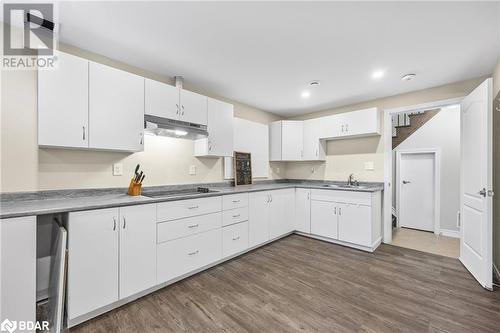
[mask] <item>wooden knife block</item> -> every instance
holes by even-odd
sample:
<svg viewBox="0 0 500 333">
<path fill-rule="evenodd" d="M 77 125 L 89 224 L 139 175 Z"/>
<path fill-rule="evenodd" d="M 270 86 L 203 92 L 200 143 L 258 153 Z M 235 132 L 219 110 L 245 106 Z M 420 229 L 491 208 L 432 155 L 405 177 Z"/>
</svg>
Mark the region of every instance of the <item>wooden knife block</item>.
<svg viewBox="0 0 500 333">
<path fill-rule="evenodd" d="M 133 196 L 140 196 L 142 192 L 142 184 L 134 181 L 134 178 L 132 178 L 128 189 L 128 195 Z"/>
</svg>

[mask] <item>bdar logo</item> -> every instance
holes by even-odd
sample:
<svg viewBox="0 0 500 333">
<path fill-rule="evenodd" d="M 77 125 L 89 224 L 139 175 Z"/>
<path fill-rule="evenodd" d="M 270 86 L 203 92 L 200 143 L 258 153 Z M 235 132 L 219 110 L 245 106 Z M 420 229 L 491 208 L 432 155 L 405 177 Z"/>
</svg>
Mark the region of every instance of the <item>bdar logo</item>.
<svg viewBox="0 0 500 333">
<path fill-rule="evenodd" d="M 12 333 L 16 330 L 17 326 L 17 323 L 15 322 L 10 321 L 9 319 L 5 319 L 0 325 L 0 330 L 3 331 L 9 331 L 7 332 Z"/>
</svg>

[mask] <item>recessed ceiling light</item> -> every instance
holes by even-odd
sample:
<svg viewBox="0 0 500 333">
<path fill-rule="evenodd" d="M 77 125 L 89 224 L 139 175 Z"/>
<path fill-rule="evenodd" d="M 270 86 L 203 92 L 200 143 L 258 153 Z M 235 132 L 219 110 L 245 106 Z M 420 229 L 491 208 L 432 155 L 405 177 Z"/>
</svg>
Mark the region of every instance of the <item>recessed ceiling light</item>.
<svg viewBox="0 0 500 333">
<path fill-rule="evenodd" d="M 383 77 L 385 73 L 385 72 L 381 70 L 377 70 L 372 73 L 372 78 L 375 79 L 379 79 Z"/>
<path fill-rule="evenodd" d="M 408 74 L 406 74 L 401 77 L 401 80 L 404 81 L 409 81 L 415 78 L 416 76 L 416 74 L 410 73 Z"/>
<path fill-rule="evenodd" d="M 316 80 L 314 80 L 310 82 L 309 81 L 309 85 L 312 87 L 316 87 L 320 85 L 320 81 Z"/>
<path fill-rule="evenodd" d="M 303 91 L 301 94 L 301 97 L 305 99 L 310 97 L 310 92 L 306 90 L 307 91 Z"/>
</svg>

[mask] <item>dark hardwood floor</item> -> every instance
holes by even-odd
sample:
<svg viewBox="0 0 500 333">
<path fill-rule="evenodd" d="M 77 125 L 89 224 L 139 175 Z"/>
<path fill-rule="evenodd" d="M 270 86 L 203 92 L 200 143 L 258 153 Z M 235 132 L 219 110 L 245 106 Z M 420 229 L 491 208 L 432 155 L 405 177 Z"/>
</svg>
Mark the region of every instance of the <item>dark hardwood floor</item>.
<svg viewBox="0 0 500 333">
<path fill-rule="evenodd" d="M 500 292 L 490 292 L 483 289 L 462 266 L 459 260 L 383 244 L 372 254 L 299 236 L 293 235 L 263 247 L 170 286 L 74 328 L 69 332 L 293 332 L 297 331 L 318 332 L 500 332 Z"/>
</svg>

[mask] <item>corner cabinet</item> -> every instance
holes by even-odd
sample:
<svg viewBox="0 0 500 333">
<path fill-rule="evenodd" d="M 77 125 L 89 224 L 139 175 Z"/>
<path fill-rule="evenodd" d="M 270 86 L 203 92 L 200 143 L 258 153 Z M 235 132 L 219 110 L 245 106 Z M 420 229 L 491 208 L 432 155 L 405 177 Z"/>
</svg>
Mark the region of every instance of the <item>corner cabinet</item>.
<svg viewBox="0 0 500 333">
<path fill-rule="evenodd" d="M 143 134 L 144 124 L 144 78 L 136 75 L 107 66 L 91 62 L 89 62 L 89 148 L 98 149 L 130 151 L 142 151 L 144 142 Z"/>
<path fill-rule="evenodd" d="M 269 126 L 270 154 L 270 161 L 299 161 L 303 159 L 303 121 L 292 121 L 284 120 L 271 123 Z"/>
<path fill-rule="evenodd" d="M 233 139 L 234 135 L 233 130 L 234 122 L 233 105 L 208 97 L 207 108 L 208 115 L 207 128 L 209 134 L 207 138 L 195 140 L 194 147 L 194 156 L 201 157 L 231 157 L 233 154 Z"/>
</svg>

